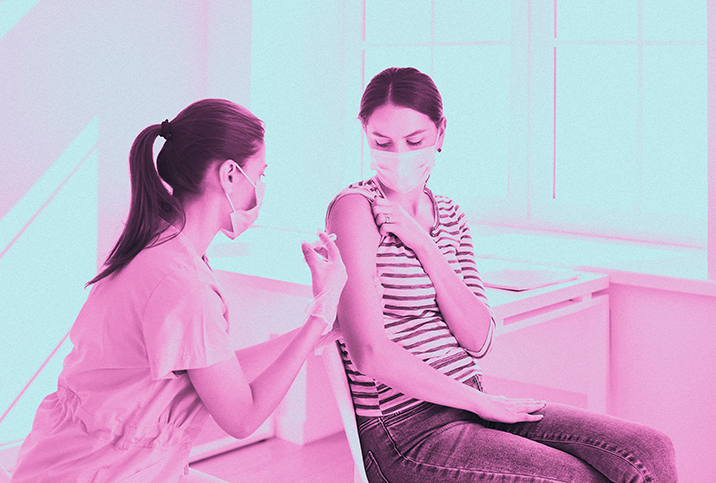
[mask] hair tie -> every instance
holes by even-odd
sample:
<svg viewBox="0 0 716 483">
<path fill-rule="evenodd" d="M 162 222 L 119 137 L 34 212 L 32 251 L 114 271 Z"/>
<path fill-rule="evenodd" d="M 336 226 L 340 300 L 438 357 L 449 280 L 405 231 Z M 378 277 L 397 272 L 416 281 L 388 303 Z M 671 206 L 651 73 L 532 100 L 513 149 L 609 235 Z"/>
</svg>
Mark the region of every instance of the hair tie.
<svg viewBox="0 0 716 483">
<path fill-rule="evenodd" d="M 166 118 L 161 124 L 161 131 L 159 135 L 165 139 L 166 140 L 167 140 L 171 139 L 172 135 L 170 122 Z"/>
</svg>

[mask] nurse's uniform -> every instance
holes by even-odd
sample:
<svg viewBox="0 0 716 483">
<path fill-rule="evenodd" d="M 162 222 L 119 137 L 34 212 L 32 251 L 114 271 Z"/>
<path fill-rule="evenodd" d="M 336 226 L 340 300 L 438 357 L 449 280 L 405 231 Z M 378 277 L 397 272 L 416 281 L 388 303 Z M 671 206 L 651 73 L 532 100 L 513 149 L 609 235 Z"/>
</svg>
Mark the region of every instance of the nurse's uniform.
<svg viewBox="0 0 716 483">
<path fill-rule="evenodd" d="M 176 482 L 187 470 L 187 462 L 192 443 L 208 414 L 184 370 L 204 367 L 236 357 L 229 336 L 228 312 L 218 284 L 205 259 L 198 255 L 189 240 L 181 232 L 173 239 L 142 251 L 123 269 L 95 284 L 71 331 L 72 352 L 66 357 L 56 392 L 46 397 L 38 408 L 31 432 L 22 446 L 12 482 Z M 171 227 L 162 237 L 177 233 Z"/>
</svg>

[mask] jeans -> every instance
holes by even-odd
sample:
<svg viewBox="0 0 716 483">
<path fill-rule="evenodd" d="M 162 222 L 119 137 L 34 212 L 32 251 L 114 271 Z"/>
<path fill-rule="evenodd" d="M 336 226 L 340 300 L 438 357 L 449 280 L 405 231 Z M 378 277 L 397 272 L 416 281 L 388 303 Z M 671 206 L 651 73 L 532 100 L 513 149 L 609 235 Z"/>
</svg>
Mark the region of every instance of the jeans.
<svg viewBox="0 0 716 483">
<path fill-rule="evenodd" d="M 418 406 L 385 416 L 368 418 L 356 416 L 366 471 L 370 482 L 406 483 L 465 482 L 485 481 L 496 482 L 626 482 L 635 483 L 648 482 L 669 483 L 677 481 L 674 450 L 671 441 L 666 435 L 650 428 L 624 420 L 560 404 L 549 404 L 538 412 L 544 414 L 544 418 L 538 422 L 512 424 L 489 422 L 468 411 L 422 402 Z"/>
</svg>

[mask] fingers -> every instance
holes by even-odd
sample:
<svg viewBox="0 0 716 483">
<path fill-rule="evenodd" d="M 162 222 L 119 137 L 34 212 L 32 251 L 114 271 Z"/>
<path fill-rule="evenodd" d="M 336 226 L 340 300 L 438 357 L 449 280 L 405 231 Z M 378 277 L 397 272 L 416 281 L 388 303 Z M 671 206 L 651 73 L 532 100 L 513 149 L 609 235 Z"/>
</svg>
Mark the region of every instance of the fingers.
<svg viewBox="0 0 716 483">
<path fill-rule="evenodd" d="M 306 253 L 305 250 L 308 249 L 319 255 L 322 259 L 331 261 L 336 259 L 340 259 L 340 254 L 338 249 L 334 242 L 337 236 L 333 233 L 329 234 L 319 231 L 318 234 L 319 239 L 311 243 L 306 242 L 302 242 L 302 250 L 304 250 L 304 257 Z"/>
<path fill-rule="evenodd" d="M 327 257 L 328 261 L 341 261 L 340 252 L 335 242 L 337 235 L 333 233 L 328 234 L 322 231 L 318 233 L 318 235 L 320 240 L 322 241 L 327 253 Z"/>
<path fill-rule="evenodd" d="M 381 198 L 377 198 L 372 205 L 372 209 L 373 215 L 377 225 L 381 225 L 387 222 L 390 223 L 387 217 L 390 217 L 393 210 L 392 203 L 388 201 Z"/>
<path fill-rule="evenodd" d="M 390 213 L 394 211 L 392 207 L 390 206 L 376 206 L 374 205 L 372 210 L 373 212 L 374 217 L 376 217 L 379 215 L 385 215 Z"/>
<path fill-rule="evenodd" d="M 380 213 L 376 215 L 375 214 L 375 219 L 376 225 L 381 226 L 385 224 L 391 224 L 392 221 L 389 214 Z"/>
<path fill-rule="evenodd" d="M 505 401 L 510 407 L 513 410 L 519 412 L 531 413 L 541 409 L 546 406 L 546 401 L 538 401 L 531 398 L 517 398 L 519 399 L 506 398 Z"/>
<path fill-rule="evenodd" d="M 513 406 L 511 410 L 522 413 L 533 413 L 544 408 L 546 405 L 539 403 L 533 403 L 529 404 L 517 406 Z"/>
<path fill-rule="evenodd" d="M 542 420 L 544 416 L 543 414 L 521 414 L 522 417 L 519 422 L 536 422 Z"/>
<path fill-rule="evenodd" d="M 304 259 L 311 269 L 312 270 L 314 269 L 318 260 L 318 255 L 315 250 L 311 247 L 312 246 L 305 241 L 301 243 L 301 247 L 304 257 Z"/>
</svg>

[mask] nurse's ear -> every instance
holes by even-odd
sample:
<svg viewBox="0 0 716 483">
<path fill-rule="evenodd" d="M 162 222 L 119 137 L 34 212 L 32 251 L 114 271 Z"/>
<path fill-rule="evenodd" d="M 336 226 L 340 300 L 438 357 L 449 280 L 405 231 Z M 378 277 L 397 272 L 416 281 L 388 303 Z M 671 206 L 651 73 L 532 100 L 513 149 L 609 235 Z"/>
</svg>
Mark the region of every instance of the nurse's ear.
<svg viewBox="0 0 716 483">
<path fill-rule="evenodd" d="M 236 162 L 229 159 L 221 163 L 218 171 L 220 184 L 226 193 L 231 193 L 238 180 L 238 176 L 241 174 L 236 167 Z"/>
<path fill-rule="evenodd" d="M 436 147 L 439 153 L 442 149 L 442 147 L 444 139 L 446 128 L 446 122 L 447 122 L 445 117 L 443 117 L 440 122 L 438 126 L 438 133 L 436 141 Z"/>
</svg>

